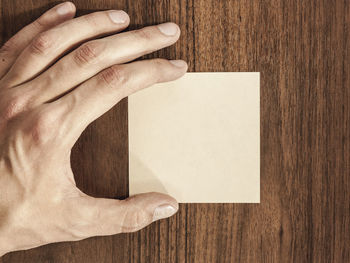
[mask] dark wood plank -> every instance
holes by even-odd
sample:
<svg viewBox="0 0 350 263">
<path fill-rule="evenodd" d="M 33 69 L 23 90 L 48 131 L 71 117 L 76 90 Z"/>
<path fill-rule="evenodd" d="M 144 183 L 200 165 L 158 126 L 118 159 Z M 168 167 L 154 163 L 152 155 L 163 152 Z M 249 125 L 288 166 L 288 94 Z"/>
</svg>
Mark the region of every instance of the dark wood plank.
<svg viewBox="0 0 350 263">
<path fill-rule="evenodd" d="M 173 218 L 156 223 L 137 233 L 107 237 L 94 238 L 74 243 L 54 244 L 23 252 L 11 253 L 0 259 L 0 263 L 7 262 L 350 262 L 350 214 L 350 98 L 349 94 L 350 60 L 350 4 L 346 1 L 285 1 L 281 0 L 261 1 L 170 0 L 166 1 L 142 0 L 126 1 L 99 0 L 91 1 L 75 1 L 81 14 L 101 9 L 118 8 L 126 10 L 131 16 L 131 29 L 147 25 L 171 20 L 180 24 L 182 35 L 178 44 L 146 57 L 184 58 L 189 62 L 189 71 L 261 71 L 261 204 L 193 204 L 181 205 L 179 213 Z M 79 187 L 93 196 L 127 197 L 127 101 L 123 102 L 88 128 L 73 151 L 72 162 Z M 1 0 L 1 41 L 6 39 L 56 1 L 42 0 Z"/>
</svg>

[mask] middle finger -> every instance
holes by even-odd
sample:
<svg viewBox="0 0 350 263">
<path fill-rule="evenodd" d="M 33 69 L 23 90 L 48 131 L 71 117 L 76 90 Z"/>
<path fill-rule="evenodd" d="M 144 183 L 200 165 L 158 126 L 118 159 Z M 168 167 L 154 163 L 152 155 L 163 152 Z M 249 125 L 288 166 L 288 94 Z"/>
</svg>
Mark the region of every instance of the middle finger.
<svg viewBox="0 0 350 263">
<path fill-rule="evenodd" d="M 171 45 L 176 42 L 180 34 L 180 29 L 175 23 L 165 23 L 155 26 L 151 26 L 136 30 L 127 32 L 97 40 L 91 41 L 84 44 L 74 51 L 63 58 L 47 71 L 32 81 L 25 85 L 27 89 L 36 89 L 35 105 L 52 100 L 68 91 L 96 74 L 104 69 L 116 64 L 125 63 L 143 55 L 165 47 Z"/>
</svg>

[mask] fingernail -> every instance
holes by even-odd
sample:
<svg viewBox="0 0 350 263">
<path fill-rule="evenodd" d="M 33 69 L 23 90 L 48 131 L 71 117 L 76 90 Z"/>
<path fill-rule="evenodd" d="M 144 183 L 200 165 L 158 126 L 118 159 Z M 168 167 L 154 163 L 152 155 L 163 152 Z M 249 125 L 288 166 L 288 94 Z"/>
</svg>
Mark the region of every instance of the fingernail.
<svg viewBox="0 0 350 263">
<path fill-rule="evenodd" d="M 172 206 L 170 205 L 162 205 L 158 207 L 157 207 L 154 212 L 153 217 L 153 221 L 156 221 L 165 218 L 169 217 L 176 213 L 177 210 Z"/>
<path fill-rule="evenodd" d="M 181 60 L 169 60 L 170 63 L 177 67 L 182 68 L 186 66 L 187 64 L 185 61 Z"/>
<path fill-rule="evenodd" d="M 128 17 L 127 13 L 121 10 L 117 10 L 119 11 L 113 11 L 109 12 L 109 16 L 114 23 L 119 24 L 125 23 L 128 19 Z"/>
<path fill-rule="evenodd" d="M 59 15 L 64 15 L 72 12 L 73 8 L 72 5 L 73 7 L 72 3 L 68 2 L 64 3 L 62 5 L 58 6 L 57 10 L 56 10 Z"/>
<path fill-rule="evenodd" d="M 165 35 L 168 36 L 173 36 L 177 33 L 178 29 L 177 25 L 173 23 L 165 23 L 158 25 L 159 30 Z"/>
</svg>

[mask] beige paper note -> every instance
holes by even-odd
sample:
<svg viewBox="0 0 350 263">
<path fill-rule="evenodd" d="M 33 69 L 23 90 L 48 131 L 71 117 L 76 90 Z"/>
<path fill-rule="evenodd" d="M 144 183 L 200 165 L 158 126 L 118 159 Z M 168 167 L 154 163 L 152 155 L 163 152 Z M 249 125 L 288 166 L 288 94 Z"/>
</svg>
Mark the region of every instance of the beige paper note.
<svg viewBox="0 0 350 263">
<path fill-rule="evenodd" d="M 260 203 L 260 117 L 259 73 L 188 73 L 180 79 L 175 81 L 156 85 L 138 92 L 129 97 L 129 179 L 130 195 L 145 192 L 154 191 L 171 194 L 181 203 Z"/>
</svg>

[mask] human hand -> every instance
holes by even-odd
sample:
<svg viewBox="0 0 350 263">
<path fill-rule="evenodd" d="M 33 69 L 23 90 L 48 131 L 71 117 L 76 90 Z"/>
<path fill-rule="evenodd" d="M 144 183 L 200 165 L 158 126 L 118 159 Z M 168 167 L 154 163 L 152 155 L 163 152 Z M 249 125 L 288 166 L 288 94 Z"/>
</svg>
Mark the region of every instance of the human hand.
<svg viewBox="0 0 350 263">
<path fill-rule="evenodd" d="M 70 164 L 70 155 L 71 149 L 85 128 L 93 121 L 110 109 L 123 98 L 134 92 L 158 82 L 170 81 L 181 77 L 187 70 L 187 64 L 183 61 L 170 62 L 164 59 L 155 59 L 139 61 L 123 64 L 143 55 L 173 44 L 179 38 L 180 30 L 174 23 L 168 23 L 114 35 L 95 40 L 90 40 L 102 35 L 115 33 L 126 28 L 129 23 L 129 16 L 124 11 L 110 11 L 98 12 L 72 19 L 75 13 L 74 4 L 68 2 L 59 5 L 48 11 L 37 20 L 24 28 L 6 43 L 0 51 L 0 256 L 11 251 L 27 249 L 54 242 L 81 240 L 91 236 L 108 235 L 139 230 L 154 221 L 174 214 L 178 208 L 176 200 L 169 196 L 157 193 L 149 193 L 137 195 L 124 200 L 116 200 L 90 197 L 79 190 L 76 186 Z"/>
</svg>

